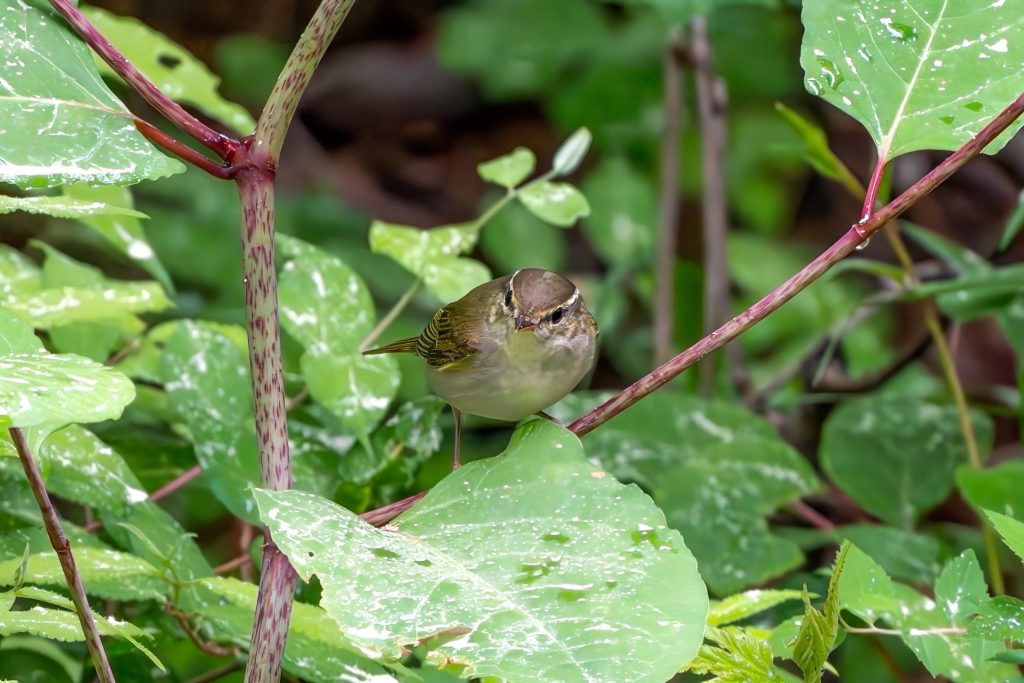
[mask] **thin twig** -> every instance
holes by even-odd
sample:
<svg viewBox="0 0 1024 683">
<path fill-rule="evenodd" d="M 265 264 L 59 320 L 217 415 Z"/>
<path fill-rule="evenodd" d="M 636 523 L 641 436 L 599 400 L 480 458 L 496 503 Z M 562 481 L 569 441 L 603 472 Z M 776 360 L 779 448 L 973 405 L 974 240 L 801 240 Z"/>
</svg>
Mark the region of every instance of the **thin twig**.
<svg viewBox="0 0 1024 683">
<path fill-rule="evenodd" d="M 242 531 L 239 537 L 239 550 L 252 560 L 248 550 L 255 536 L 256 528 L 243 520 L 238 520 L 242 525 Z M 250 561 L 241 563 L 239 577 L 244 581 L 251 581 L 253 572 L 253 563 Z"/>
<path fill-rule="evenodd" d="M 703 188 L 702 217 L 704 283 L 703 312 L 703 333 L 708 334 L 728 319 L 730 308 L 730 286 L 726 244 L 728 227 L 723 159 L 725 148 L 725 122 L 726 100 L 724 84 L 714 72 L 705 16 L 698 15 L 691 22 L 692 39 L 691 54 L 694 67 L 701 135 Z M 700 366 L 699 388 L 705 397 L 713 393 L 716 364 L 708 362 Z"/>
<path fill-rule="evenodd" d="M 358 347 L 360 352 L 367 350 L 408 305 L 420 287 L 421 280 L 417 278 L 413 283 L 363 340 Z"/>
<path fill-rule="evenodd" d="M 115 679 L 112 671 L 79 574 L 74 559 L 69 542 L 47 492 L 41 476 L 31 453 L 29 444 L 22 430 L 13 426 L 9 431 L 33 494 L 36 499 L 48 537 L 59 559 L 83 633 L 86 645 L 101 683 L 114 683 Z"/>
<path fill-rule="evenodd" d="M 235 166 L 221 164 L 173 137 L 146 121 L 136 117 L 135 124 L 140 133 L 150 141 L 183 160 L 220 179 L 230 179 L 236 170 Z"/>
<path fill-rule="evenodd" d="M 111 68 L 120 77 L 152 106 L 180 129 L 213 151 L 222 159 L 228 160 L 241 145 L 239 141 L 214 130 L 189 113 L 164 93 L 121 54 L 81 13 L 69 0 L 50 0 L 50 4 L 72 27 L 75 31 Z"/>
<path fill-rule="evenodd" d="M 868 237 L 905 211 L 947 179 L 966 163 L 977 155 L 1024 112 L 1024 94 L 1021 94 L 973 138 L 898 197 L 875 213 L 870 218 L 855 225 L 830 247 L 797 273 L 759 301 L 715 331 L 570 424 L 570 429 L 581 436 L 591 431 L 671 380 L 712 351 L 717 350 L 788 301 L 852 251 Z"/>
<path fill-rule="evenodd" d="M 682 69 L 685 47 L 682 31 L 677 28 L 672 31 L 664 52 L 663 65 L 664 92 L 663 115 L 663 130 L 661 139 L 658 240 L 655 271 L 656 282 L 653 316 L 653 347 L 655 363 L 662 363 L 670 357 L 675 325 L 675 271 L 679 217 L 679 172 L 681 149 L 682 100 Z"/>
<path fill-rule="evenodd" d="M 830 520 L 809 505 L 800 500 L 796 500 L 790 506 L 791 510 L 814 527 L 822 530 L 831 531 L 835 530 L 835 524 Z"/>
<path fill-rule="evenodd" d="M 426 491 L 413 495 L 401 500 L 371 511 L 366 512 L 360 515 L 362 519 L 373 526 L 380 527 L 385 525 L 410 507 L 426 495 Z"/>
<path fill-rule="evenodd" d="M 236 646 L 223 646 L 202 638 L 192 625 L 188 616 L 168 602 L 166 609 L 177 622 L 186 634 L 191 642 L 200 650 L 205 653 L 213 656 L 224 657 L 236 655 L 240 649 Z"/>
<path fill-rule="evenodd" d="M 213 575 L 221 575 L 232 571 L 237 568 L 248 565 L 251 566 L 251 556 L 248 551 L 247 551 L 212 569 Z"/>
</svg>

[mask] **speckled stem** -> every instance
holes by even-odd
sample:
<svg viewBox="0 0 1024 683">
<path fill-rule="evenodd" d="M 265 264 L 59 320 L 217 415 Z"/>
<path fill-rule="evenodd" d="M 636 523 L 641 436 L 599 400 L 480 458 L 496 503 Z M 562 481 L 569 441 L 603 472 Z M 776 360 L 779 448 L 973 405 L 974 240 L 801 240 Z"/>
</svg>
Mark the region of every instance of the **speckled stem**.
<svg viewBox="0 0 1024 683">
<path fill-rule="evenodd" d="M 272 170 L 275 166 L 291 120 L 296 110 L 299 101 L 308 84 L 313 72 L 348 13 L 355 0 L 322 0 L 292 52 L 265 104 L 254 134 L 254 151 L 265 156 L 270 162 Z"/>
<path fill-rule="evenodd" d="M 49 0 L 51 5 L 72 27 L 79 36 L 126 82 L 160 113 L 183 131 L 226 160 L 236 151 L 240 144 L 238 140 L 217 132 L 190 114 L 165 94 L 133 65 L 67 0 Z"/>
<path fill-rule="evenodd" d="M 888 222 L 901 214 L 947 179 L 962 166 L 977 155 L 1024 112 L 1024 94 L 1021 94 L 978 134 L 902 194 L 865 220 L 852 226 L 841 238 L 804 268 L 752 306 L 695 344 L 578 419 L 569 426 L 571 430 L 581 436 L 591 431 L 674 378 L 708 354 L 720 348 L 791 299 Z"/>
<path fill-rule="evenodd" d="M 47 534 L 60 562 L 83 632 L 87 648 L 96 669 L 97 678 L 103 683 L 114 683 L 115 679 L 109 663 L 72 554 L 70 543 L 63 531 L 62 526 L 46 490 L 41 476 L 30 451 L 29 445 L 22 430 L 18 428 L 10 428 L 9 431 L 34 496 L 39 507 Z"/>
<path fill-rule="evenodd" d="M 241 199 L 243 215 L 242 241 L 244 286 L 251 372 L 261 472 L 264 487 L 274 490 L 289 489 L 292 484 L 285 404 L 286 400 L 281 357 L 274 241 L 274 210 L 273 175 L 256 165 L 242 170 L 236 178 Z M 274 682 L 279 680 L 291 609 L 292 594 L 296 576 L 286 557 L 278 551 L 268 533 L 265 544 L 261 580 L 256 610 L 250 655 L 246 671 L 246 681 Z"/>
</svg>

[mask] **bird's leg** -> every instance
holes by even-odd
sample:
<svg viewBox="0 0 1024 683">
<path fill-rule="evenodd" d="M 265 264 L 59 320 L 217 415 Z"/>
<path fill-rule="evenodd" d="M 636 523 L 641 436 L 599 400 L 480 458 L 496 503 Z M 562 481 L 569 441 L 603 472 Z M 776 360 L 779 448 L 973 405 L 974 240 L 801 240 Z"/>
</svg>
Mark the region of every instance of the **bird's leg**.
<svg viewBox="0 0 1024 683">
<path fill-rule="evenodd" d="M 461 441 L 462 415 L 458 409 L 452 406 L 452 410 L 455 424 L 454 443 L 453 463 L 452 467 L 453 471 L 457 469 L 461 466 L 461 457 L 460 453 Z"/>
</svg>

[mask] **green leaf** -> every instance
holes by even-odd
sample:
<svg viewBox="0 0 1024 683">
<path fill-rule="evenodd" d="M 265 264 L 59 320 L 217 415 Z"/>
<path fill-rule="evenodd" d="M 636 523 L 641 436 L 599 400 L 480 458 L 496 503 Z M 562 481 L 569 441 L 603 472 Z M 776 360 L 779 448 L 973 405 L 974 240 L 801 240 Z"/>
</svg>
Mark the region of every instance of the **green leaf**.
<svg viewBox="0 0 1024 683">
<path fill-rule="evenodd" d="M 1008 219 L 1004 228 L 998 247 L 999 251 L 1005 251 L 1019 233 L 1024 224 L 1024 190 L 1018 197 L 1017 207 Z"/>
<path fill-rule="evenodd" d="M 513 273 L 519 269 L 532 267 L 561 272 L 565 269 L 568 252 L 566 232 L 539 219 L 518 203 L 510 203 L 488 221 L 487 229 L 480 232 L 480 248 L 489 263 L 497 273 Z"/>
<path fill-rule="evenodd" d="M 71 423 L 86 423 L 118 418 L 126 405 L 132 401 L 135 395 L 134 386 L 128 378 L 113 370 L 88 359 L 72 355 L 16 353 L 0 356 L 0 424 L 21 427 L 41 426 L 56 427 Z"/>
<path fill-rule="evenodd" d="M 101 597 L 117 600 L 154 600 L 163 602 L 169 594 L 169 585 L 154 566 L 135 556 L 111 550 L 77 546 L 74 550 L 75 563 L 87 593 Z M 29 556 L 23 583 L 56 586 L 64 586 L 66 581 L 56 552 L 48 551 Z M 0 585 L 12 586 L 17 584 L 16 575 L 22 559 L 21 558 L 0 562 Z"/>
<path fill-rule="evenodd" d="M 1020 495 L 1024 488 L 1024 460 L 1008 460 L 994 467 L 986 469 L 978 469 L 968 465 L 963 465 L 956 470 L 957 486 L 961 493 L 975 508 L 992 510 L 1019 519 L 1024 519 L 1024 501 Z"/>
<path fill-rule="evenodd" d="M 29 321 L 39 330 L 76 322 L 102 320 L 134 313 L 157 312 L 171 306 L 162 287 L 154 282 L 126 283 L 111 281 L 102 288 L 58 287 L 23 293 L 12 293 L 0 299 L 0 304 Z"/>
<path fill-rule="evenodd" d="M 517 193 L 517 197 L 523 205 L 535 215 L 550 224 L 563 227 L 570 227 L 580 218 L 590 215 L 590 207 L 585 196 L 570 183 L 556 183 L 543 180 L 533 182 L 520 189 Z"/>
<path fill-rule="evenodd" d="M 410 272 L 422 279 L 425 287 L 445 303 L 457 300 L 473 288 L 491 279 L 490 273 L 484 265 L 471 259 L 459 258 L 460 254 L 468 253 L 476 244 L 478 231 L 473 224 L 440 227 L 427 230 L 375 221 L 370 228 L 369 240 L 371 251 L 389 256 Z"/>
<path fill-rule="evenodd" d="M 840 159 L 832 151 L 825 133 L 820 126 L 780 102 L 775 102 L 775 108 L 802 140 L 804 158 L 818 173 L 825 177 L 839 182 L 856 197 L 860 197 L 865 191 L 859 181 Z"/>
<path fill-rule="evenodd" d="M 532 151 L 523 147 L 518 147 L 510 153 L 489 161 L 481 163 L 477 167 L 478 173 L 482 179 L 509 189 L 515 188 L 532 173 L 535 167 L 536 159 Z"/>
<path fill-rule="evenodd" d="M 571 174 L 578 168 L 586 154 L 592 142 L 592 133 L 586 128 L 580 128 L 567 138 L 554 154 L 552 166 L 553 176 L 559 177 Z"/>
<path fill-rule="evenodd" d="M 651 263 L 657 219 L 656 198 L 651 182 L 622 156 L 613 156 L 604 159 L 589 173 L 583 183 L 583 189 L 590 201 L 592 212 L 582 223 L 582 227 L 590 241 L 606 263 L 628 267 Z"/>
<path fill-rule="evenodd" d="M 985 511 L 986 515 L 1007 546 L 1024 562 L 1024 522 L 1012 518 L 997 512 L 989 511 Z"/>
<path fill-rule="evenodd" d="M 162 284 L 167 291 L 173 292 L 174 288 L 169 275 L 148 242 L 140 220 L 145 215 L 119 214 L 94 214 L 79 217 L 80 222 L 93 230 L 104 238 L 119 253 L 132 260 Z M 63 187 L 63 194 L 70 199 L 81 202 L 102 203 L 112 206 L 116 206 L 126 211 L 133 211 L 134 202 L 130 189 L 114 186 L 92 186 L 84 184 L 73 184 Z"/>
<path fill-rule="evenodd" d="M 114 216 L 129 216 L 139 218 L 147 218 L 145 214 L 132 209 L 100 201 L 93 201 L 63 196 L 43 196 L 15 197 L 0 195 L 0 214 L 22 211 L 27 213 L 48 215 L 61 218 L 79 218 L 93 215 Z"/>
<path fill-rule="evenodd" d="M 972 250 L 931 230 L 904 220 L 900 224 L 903 231 L 916 242 L 941 260 L 959 274 L 984 276 L 993 270 L 992 266 L 982 257 Z"/>
<path fill-rule="evenodd" d="M 226 124 L 239 134 L 247 135 L 255 129 L 255 121 L 243 107 L 225 100 L 217 92 L 220 79 L 213 75 L 206 66 L 183 47 L 134 18 L 118 16 L 96 7 L 85 7 L 81 11 L 104 37 L 167 96 L 176 101 L 193 106 L 205 114 Z M 112 69 L 96 55 L 96 66 L 104 76 L 117 77 Z"/>
<path fill-rule="evenodd" d="M 0 62 L 6 64 L 5 77 L 0 86 L 0 119 L 5 122 L 4 148 L 0 158 L 0 181 L 24 187 L 52 186 L 73 182 L 130 184 L 145 179 L 155 179 L 185 170 L 183 164 L 160 153 L 136 129 L 133 116 L 102 82 L 86 46 L 44 0 L 5 0 L 0 6 L 0 32 L 5 38 L 0 45 Z"/>
<path fill-rule="evenodd" d="M 875 559 L 890 576 L 920 583 L 931 583 L 938 574 L 940 567 L 939 561 L 940 547 L 938 539 L 932 535 L 915 533 L 888 526 L 860 524 L 839 526 L 831 536 L 838 541 L 848 540 Z"/>
<path fill-rule="evenodd" d="M 976 617 L 968 623 L 968 633 L 976 637 L 992 640 L 1011 640 L 1024 644 L 1024 601 L 1011 596 L 996 596 L 981 606 Z"/>
<path fill-rule="evenodd" d="M 802 18 L 805 30 L 800 59 L 807 89 L 854 117 L 869 130 L 883 162 L 919 149 L 954 150 L 969 140 L 1024 89 L 1024 21 L 1024 17 L 1012 3 L 996 2 L 954 6 L 946 0 L 903 0 L 898 6 L 864 3 L 859 0 L 809 0 L 803 3 Z M 1018 121 L 985 150 L 996 153 L 1022 125 Z"/>
<path fill-rule="evenodd" d="M 847 542 L 841 547 L 833 569 L 823 611 L 819 611 L 811 606 L 809 594 L 805 585 L 802 595 L 805 607 L 804 618 L 797 636 L 793 654 L 804 675 L 805 683 L 819 683 L 829 654 L 835 646 L 836 638 L 839 632 L 839 583 L 851 545 Z"/>
<path fill-rule="evenodd" d="M 708 620 L 709 626 L 718 626 L 745 619 L 790 600 L 801 599 L 802 591 L 790 590 L 770 590 L 752 590 L 730 596 L 717 603 L 711 605 Z"/>
<path fill-rule="evenodd" d="M 783 441 L 768 422 L 737 406 L 722 402 L 704 402 L 694 397 L 657 392 L 584 438 L 588 453 L 621 480 L 637 482 L 646 488 L 664 511 L 670 525 L 680 531 L 702 567 L 702 576 L 713 593 L 725 596 L 750 585 L 758 584 L 800 564 L 803 558 L 795 543 L 770 534 L 765 518 L 781 506 L 817 489 L 820 484 L 804 458 Z M 576 394 L 565 399 L 550 412 L 559 419 L 570 420 L 584 412 L 601 397 Z"/>
<path fill-rule="evenodd" d="M 918 516 L 944 500 L 952 490 L 955 467 L 967 458 L 955 406 L 926 403 L 899 396 L 872 397 L 848 403 L 835 410 L 825 422 L 820 450 L 822 465 L 833 481 L 869 512 L 890 523 L 909 529 Z M 992 421 L 980 413 L 973 416 L 982 451 L 987 453 L 992 437 Z"/>
<path fill-rule="evenodd" d="M 714 675 L 708 683 L 745 683 L 751 681 L 768 681 L 783 680 L 774 668 L 772 650 L 767 640 L 749 630 L 729 628 L 709 628 L 706 636 L 711 643 L 702 646 L 696 657 L 687 670 L 700 675 Z"/>
<path fill-rule="evenodd" d="M 295 676 L 319 683 L 331 683 L 348 678 L 354 681 L 394 681 L 385 668 L 360 652 L 342 634 L 336 623 L 321 609 L 312 605 L 294 602 L 283 660 L 284 669 Z M 188 584 L 184 592 L 185 605 L 211 626 L 215 634 L 248 649 L 257 596 L 257 586 L 230 578 L 213 577 Z"/>
<path fill-rule="evenodd" d="M 286 331 L 303 345 L 306 350 L 300 361 L 304 378 L 314 399 L 340 418 L 342 423 L 359 434 L 368 434 L 383 417 L 399 386 L 400 374 L 395 359 L 388 356 L 362 356 L 360 346 L 374 326 L 375 314 L 372 299 L 363 281 L 341 260 L 318 248 L 294 238 L 279 236 L 282 255 L 281 260 L 280 295 L 283 325 Z"/>
<path fill-rule="evenodd" d="M 165 388 L 172 405 L 187 425 L 193 442 L 197 459 L 208 477 L 212 493 L 234 514 L 252 523 L 258 520 L 250 489 L 261 484 L 261 478 L 253 414 L 248 358 L 235 342 L 214 327 L 192 321 L 183 321 L 165 344 L 162 360 Z"/>
<path fill-rule="evenodd" d="M 622 485 L 586 461 L 579 441 L 569 432 L 541 419 L 520 426 L 504 455 L 466 465 L 435 486 L 425 498 L 382 531 L 329 501 L 299 491 L 257 491 L 261 516 L 303 579 L 317 573 L 323 587 L 322 604 L 347 636 L 368 650 L 394 657 L 406 646 L 454 628 L 456 639 L 437 644 L 427 658 L 453 658 L 467 666 L 462 676 L 491 676 L 520 681 L 579 680 L 619 680 L 624 666 L 638 679 L 663 681 L 694 656 L 701 642 L 707 610 L 706 592 L 679 534 L 665 527 L 663 516 L 640 490 Z"/>
<path fill-rule="evenodd" d="M 45 348 L 39 338 L 35 336 L 32 326 L 6 309 L 0 307 L 0 357 L 15 353 L 34 354 L 45 353 Z"/>
</svg>

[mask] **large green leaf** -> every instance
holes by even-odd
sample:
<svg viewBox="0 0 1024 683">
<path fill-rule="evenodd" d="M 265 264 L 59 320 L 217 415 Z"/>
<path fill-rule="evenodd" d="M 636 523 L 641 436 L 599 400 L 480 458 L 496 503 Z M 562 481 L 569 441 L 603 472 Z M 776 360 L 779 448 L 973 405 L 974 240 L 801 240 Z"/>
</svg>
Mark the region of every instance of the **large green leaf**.
<svg viewBox="0 0 1024 683">
<path fill-rule="evenodd" d="M 649 490 L 673 527 L 681 531 L 700 564 L 703 577 L 714 594 L 727 595 L 749 585 L 758 584 L 800 564 L 802 556 L 795 543 L 770 534 L 765 517 L 786 504 L 820 486 L 808 463 L 779 437 L 769 423 L 739 407 L 720 402 L 704 402 L 696 398 L 659 392 L 632 407 L 629 411 L 585 437 L 586 450 L 620 479 L 638 482 Z M 593 399 L 576 393 L 554 408 L 555 416 L 566 420 L 583 413 Z"/>
<path fill-rule="evenodd" d="M 894 3 L 867 2 L 863 0 L 806 0 L 803 5 L 804 38 L 800 55 L 808 90 L 853 116 L 868 129 L 884 162 L 907 152 L 925 149 L 955 150 L 966 142 L 1024 90 L 1024 12 L 1012 1 L 961 3 L 948 0 L 900 0 Z M 986 151 L 997 152 L 1022 125 L 1020 121 L 1001 135 Z"/>
<path fill-rule="evenodd" d="M 57 287 L 27 292 L 13 292 L 0 299 L 0 304 L 29 321 L 38 329 L 45 329 L 74 322 L 104 320 L 128 314 L 160 311 L 171 305 L 162 287 L 154 282 L 135 282 L 131 283 L 111 281 L 101 288 Z"/>
<path fill-rule="evenodd" d="M 165 344 L 162 360 L 165 388 L 172 405 L 188 427 L 198 460 L 214 494 L 234 514 L 251 522 L 258 520 L 250 489 L 260 484 L 261 480 L 252 404 L 248 359 L 244 351 L 231 339 L 213 326 L 193 321 L 183 321 Z"/>
<path fill-rule="evenodd" d="M 380 664 L 369 659 L 344 638 L 338 626 L 321 608 L 295 601 L 292 611 L 284 657 L 284 669 L 296 676 L 320 683 L 333 683 L 337 681 L 352 681 L 356 683 L 388 683 L 395 681 Z M 183 594 L 187 608 L 201 616 L 214 636 L 224 638 L 244 647 L 249 648 L 257 595 L 257 586 L 230 578 L 213 577 L 190 583 Z"/>
<path fill-rule="evenodd" d="M 956 466 L 966 460 L 966 451 L 955 406 L 926 403 L 903 396 L 873 397 L 845 404 L 833 412 L 825 422 L 820 451 L 823 468 L 835 483 L 871 513 L 890 523 L 909 528 L 920 514 L 943 501 L 951 492 Z M 973 416 L 982 452 L 987 453 L 992 440 L 992 423 L 986 416 L 979 414 Z"/>
<path fill-rule="evenodd" d="M 316 247 L 291 237 L 278 236 L 281 253 L 280 297 L 283 328 L 307 349 L 300 361 L 303 374 L 313 398 L 339 417 L 343 424 L 360 434 L 367 434 L 383 417 L 399 386 L 400 376 L 397 363 L 391 356 L 362 356 L 360 346 L 373 327 L 375 316 L 372 299 L 363 281 L 341 260 Z"/>
<path fill-rule="evenodd" d="M 101 597 L 119 600 L 152 600 L 163 601 L 168 595 L 169 585 L 154 566 L 135 556 L 111 550 L 83 547 L 74 549 L 75 563 L 87 593 Z M 56 552 L 48 551 L 29 556 L 23 583 L 56 586 L 64 586 L 66 581 Z M 10 586 L 15 584 L 15 575 L 23 559 L 19 557 L 0 563 L 0 585 Z"/>
<path fill-rule="evenodd" d="M 1024 460 L 1009 460 L 989 469 L 978 469 L 968 465 L 963 465 L 956 470 L 957 487 L 961 493 L 975 508 L 992 510 L 1024 521 L 1024 499 L 1021 494 L 1024 489 Z"/>
<path fill-rule="evenodd" d="M 472 250 L 476 243 L 478 234 L 476 226 L 471 224 L 440 227 L 427 230 L 375 221 L 370 228 L 369 240 L 371 249 L 375 252 L 384 254 L 392 258 L 409 271 L 423 280 L 424 285 L 442 301 L 446 303 L 459 299 L 472 288 L 489 280 L 491 276 L 487 268 L 481 263 L 459 256 Z"/>
<path fill-rule="evenodd" d="M 40 426 L 56 427 L 70 423 L 95 422 L 119 418 L 125 406 L 135 397 L 134 385 L 122 374 L 88 359 L 68 354 L 16 353 L 0 357 L 0 425 L 23 427 Z"/>
<path fill-rule="evenodd" d="M 52 186 L 75 181 L 122 184 L 163 177 L 184 170 L 183 164 L 158 152 L 136 129 L 133 116 L 103 83 L 86 46 L 43 0 L 3 0 L 0 7 L 0 61 L 6 65 L 0 87 L 0 120 L 5 121 L 0 152 L 0 181 L 22 186 Z"/>
<path fill-rule="evenodd" d="M 82 9 L 87 19 L 136 67 L 165 94 L 176 101 L 192 105 L 209 116 L 222 121 L 238 133 L 246 135 L 255 129 L 255 121 L 243 107 L 225 100 L 216 92 L 220 81 L 202 62 L 177 43 L 132 17 L 121 17 L 95 7 L 88 7 Z M 96 65 L 105 76 L 115 76 L 113 70 L 97 56 Z"/>
<path fill-rule="evenodd" d="M 94 215 L 145 218 L 145 214 L 126 207 L 120 206 L 102 201 L 64 196 L 37 196 L 15 197 L 0 194 L 0 214 L 10 213 L 20 211 L 28 213 L 48 215 L 63 218 L 80 218 Z"/>
<path fill-rule="evenodd" d="M 586 461 L 579 441 L 570 433 L 546 421 L 533 420 L 518 428 L 505 454 L 465 466 L 438 484 L 423 500 L 382 531 L 329 501 L 299 491 L 256 492 L 262 518 L 303 579 L 317 574 L 323 587 L 322 604 L 350 639 L 393 658 L 403 647 L 447 632 L 453 639 L 433 645 L 431 657 L 463 664 L 465 676 L 494 676 L 515 681 L 619 681 L 625 668 L 638 680 L 665 680 L 695 655 L 703 636 L 708 600 L 694 561 L 678 533 L 667 528 L 661 513 L 636 487 L 625 487 Z"/>
</svg>

